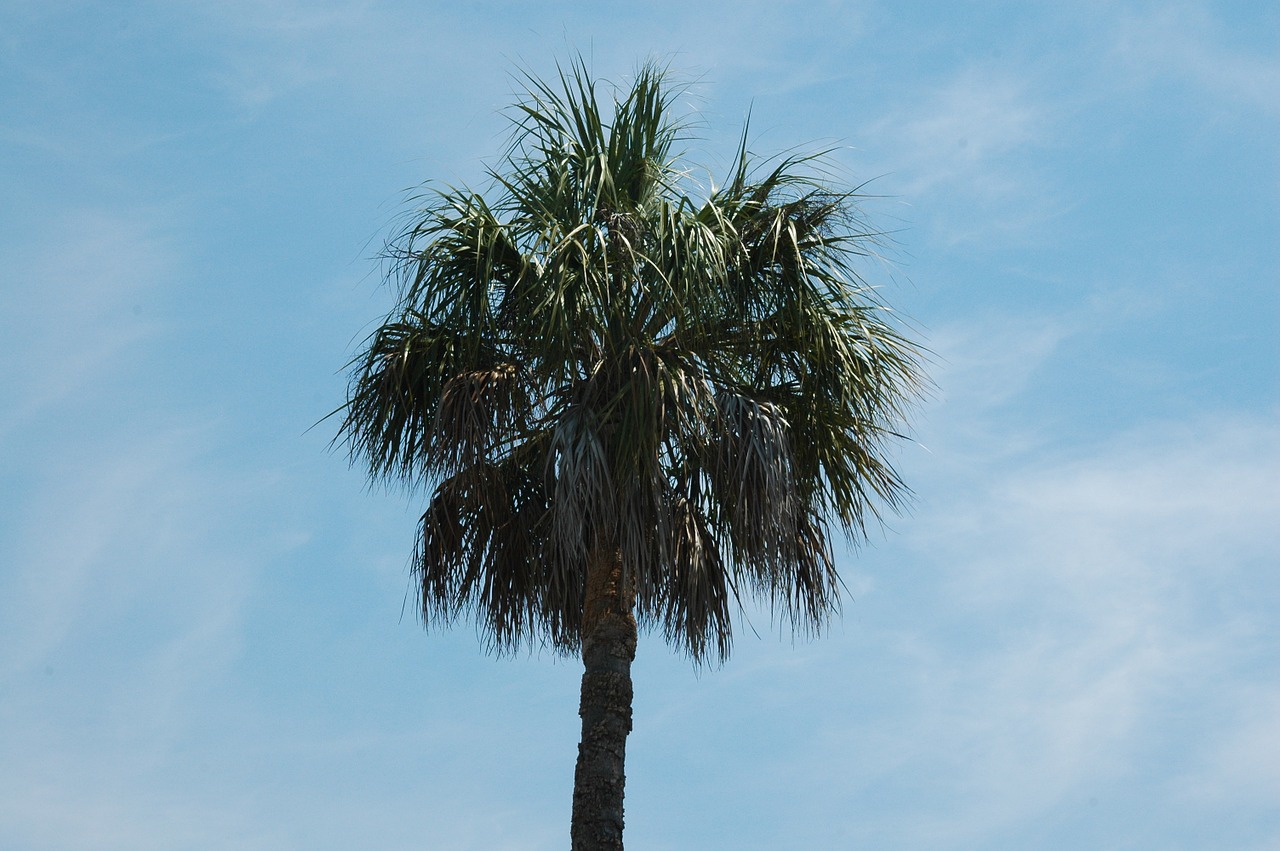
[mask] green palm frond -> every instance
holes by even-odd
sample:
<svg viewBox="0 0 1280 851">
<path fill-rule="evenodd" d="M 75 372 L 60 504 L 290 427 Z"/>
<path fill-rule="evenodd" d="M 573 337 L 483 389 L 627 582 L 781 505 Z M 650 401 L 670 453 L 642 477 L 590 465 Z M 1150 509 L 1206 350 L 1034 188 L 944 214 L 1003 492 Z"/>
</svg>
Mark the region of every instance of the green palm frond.
<svg viewBox="0 0 1280 851">
<path fill-rule="evenodd" d="M 399 303 L 354 359 L 338 440 L 376 476 L 430 489 L 413 563 L 428 624 L 474 617 L 499 651 L 539 641 L 569 653 L 578 647 L 588 551 L 602 545 L 615 549 L 636 590 L 636 616 L 698 659 L 722 659 L 732 646 L 732 613 L 749 598 L 760 599 L 796 630 L 819 629 L 840 606 L 840 585 L 832 552 L 833 531 L 857 542 L 883 512 L 901 509 L 909 493 L 888 458 L 924 385 L 920 354 L 857 271 L 881 238 L 861 217 L 859 191 L 838 188 L 825 176 L 826 151 L 757 163 L 748 152 L 746 130 L 724 185 L 704 192 L 695 185 L 679 149 L 689 135 L 664 67 L 646 64 L 623 92 L 595 83 L 579 59 L 548 82 L 531 76 L 512 116 L 513 135 L 485 193 L 451 188 L 419 196 L 420 209 L 386 250 Z"/>
</svg>

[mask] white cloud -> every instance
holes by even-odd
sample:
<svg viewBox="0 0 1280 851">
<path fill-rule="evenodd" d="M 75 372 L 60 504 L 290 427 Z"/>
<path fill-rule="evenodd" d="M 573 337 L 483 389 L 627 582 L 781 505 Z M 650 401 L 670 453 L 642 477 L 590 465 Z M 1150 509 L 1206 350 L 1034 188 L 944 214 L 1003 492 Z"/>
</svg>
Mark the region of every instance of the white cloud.
<svg viewBox="0 0 1280 851">
<path fill-rule="evenodd" d="M 156 228 L 141 217 L 113 212 L 81 209 L 65 213 L 47 226 L 36 241 L 16 248 L 9 258 L 10 283 L 0 291 L 0 315 L 5 318 L 4 338 L 0 345 L 8 366 L 0 382 L 8 402 L 0 419 L 0 436 L 38 419 L 64 400 L 87 397 L 108 381 L 126 353 L 158 330 L 153 303 L 159 286 L 174 272 L 175 258 Z"/>
<path fill-rule="evenodd" d="M 981 416 L 1011 402 L 1027 390 L 1038 369 L 1059 352 L 1063 343 L 1082 332 L 1087 327 L 1082 317 L 1066 313 L 1050 317 L 1004 313 L 991 313 L 960 324 L 945 325 L 929 333 L 928 346 L 935 358 L 930 374 L 938 386 L 939 402 L 946 407 L 948 425 L 982 422 Z"/>
<path fill-rule="evenodd" d="M 1119 20 L 1114 33 L 1113 50 L 1125 82 L 1147 84 L 1160 79 L 1171 79 L 1189 86 L 1221 102 L 1238 104 L 1272 117 L 1280 117 L 1280 58 L 1272 47 L 1270 55 L 1227 43 L 1228 35 L 1222 23 L 1200 3 L 1166 3 L 1153 6 L 1143 14 L 1128 14 Z"/>
<path fill-rule="evenodd" d="M 1161 834 L 1148 822 L 1102 824 L 1108 835 L 1149 848 L 1177 839 L 1186 822 L 1256 824 L 1274 797 L 1276 630 L 1272 614 L 1280 601 L 1280 587 L 1267 575 L 1280 558 L 1273 517 L 1280 516 L 1280 428 L 1270 419 L 1209 415 L 1192 423 L 1156 424 L 1069 459 L 1038 463 L 1033 454 L 1013 459 L 970 457 L 970 482 L 923 483 L 931 498 L 877 562 L 901 562 L 892 551 L 915 553 L 909 565 L 882 566 L 876 591 L 849 614 L 861 614 L 856 648 L 835 640 L 804 652 L 816 670 L 840 671 L 848 693 L 830 683 L 793 699 L 823 721 L 803 752 L 788 760 L 811 794 L 827 800 L 884 800 L 850 836 L 887 838 L 901 848 L 1003 848 L 1008 838 L 1035 835 L 1036 825 L 1067 824 L 1101 802 L 1179 811 Z M 851 654 L 883 656 L 875 677 L 850 660 Z M 889 707 L 872 715 L 857 708 L 870 702 Z M 1055 831 L 1059 841 L 1068 842 L 1077 825 Z"/>
<path fill-rule="evenodd" d="M 1256 813 L 1277 777 L 1269 767 L 1276 731 L 1264 708 L 1277 665 L 1265 649 L 1279 641 L 1271 614 L 1280 602 L 1280 588 L 1267 576 L 1280 557 L 1273 519 L 1280 515 L 1280 429 L 1273 415 L 1209 412 L 1185 422 L 1148 422 L 1089 446 L 1054 445 L 1052 453 L 1037 454 L 1044 440 L 1012 415 L 1037 371 L 1088 325 L 1083 315 L 1048 319 L 1003 317 L 942 330 L 933 340 L 944 361 L 938 379 L 948 400 L 929 416 L 924 438 L 933 450 L 920 491 L 925 497 L 915 519 L 906 524 L 900 545 L 917 554 L 920 579 L 932 588 L 912 604 L 912 622 L 891 631 L 905 664 L 919 670 L 918 692 L 911 698 L 910 741 L 881 736 L 866 787 L 907 776 L 946 790 L 933 815 L 915 820 L 903 847 L 976 847 L 1093 799 L 1135 794 L 1176 795 L 1202 820 L 1224 819 L 1227 803 Z M 1180 792 L 1158 792 L 1172 775 Z M 1224 737 L 1220 725 L 1230 717 L 1239 723 Z M 878 584 L 876 602 L 884 604 L 885 583 Z M 853 738 L 877 731 L 860 726 Z"/>
<path fill-rule="evenodd" d="M 9 535 L 0 543 L 0 687 L 9 695 L 0 712 L 0 840 L 38 847 L 153 848 L 282 847 L 269 818 L 259 818 L 253 791 L 223 787 L 226 761 L 255 760 L 249 696 L 228 690 L 234 673 L 245 671 L 245 621 L 263 579 L 305 541 L 297 515 L 286 508 L 288 482 L 270 466 L 244 473 L 217 461 L 222 424 L 147 426 L 132 420 L 102 436 L 80 435 L 77 444 L 54 453 L 43 447 L 38 475 L 11 511 Z M 223 775 L 201 770 L 201 765 L 223 768 Z"/>
<path fill-rule="evenodd" d="M 913 90 L 857 134 L 870 161 L 859 166 L 859 173 L 886 174 L 881 184 L 916 210 L 928 211 L 928 219 L 914 224 L 928 224 L 930 237 L 941 247 L 961 245 L 988 248 L 1018 244 L 1040 244 L 1060 237 L 1045 227 L 1070 212 L 1077 200 L 1058 186 L 1045 158 L 1047 150 L 1063 145 L 1067 106 L 1050 85 L 1053 78 L 1030 67 L 969 66 L 941 78 L 915 83 Z"/>
<path fill-rule="evenodd" d="M 914 199 L 942 188 L 983 201 L 1025 192 L 1028 176 L 1021 171 L 1014 158 L 1044 141 L 1053 120 L 1044 101 L 1034 96 L 1028 81 L 1006 73 L 969 69 L 935 87 L 916 104 L 890 114 L 870 127 L 867 136 L 881 140 L 884 148 L 892 151 L 904 170 L 903 192 Z"/>
<path fill-rule="evenodd" d="M 1175 793 L 1189 807 L 1230 807 L 1242 804 L 1249 807 L 1269 807 L 1280 798 L 1280 689 L 1272 683 L 1258 683 L 1253 688 L 1238 688 L 1215 730 L 1210 731 L 1194 767 L 1172 779 Z"/>
</svg>

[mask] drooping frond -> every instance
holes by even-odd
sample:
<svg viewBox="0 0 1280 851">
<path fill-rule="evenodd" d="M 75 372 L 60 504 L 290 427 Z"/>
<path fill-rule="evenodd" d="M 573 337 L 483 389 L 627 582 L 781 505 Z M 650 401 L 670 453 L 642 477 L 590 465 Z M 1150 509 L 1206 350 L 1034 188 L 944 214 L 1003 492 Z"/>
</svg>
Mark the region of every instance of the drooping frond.
<svg viewBox="0 0 1280 851">
<path fill-rule="evenodd" d="M 857 271 L 879 237 L 862 219 L 858 192 L 832 186 L 820 155 L 795 155 L 758 165 L 743 143 L 723 185 L 704 193 L 691 181 L 680 150 L 687 133 L 664 68 L 647 64 L 624 91 L 596 83 L 580 60 L 547 81 L 530 76 L 513 113 L 513 136 L 484 193 L 454 189 L 424 193 L 414 219 L 386 250 L 399 303 L 355 359 L 339 438 L 373 475 L 423 486 L 430 492 L 413 561 L 427 624 L 472 617 L 500 651 L 539 641 L 572 652 L 580 639 L 585 569 L 594 547 L 613 549 L 635 584 L 637 617 L 699 660 L 724 658 L 731 646 L 733 611 L 754 597 L 799 631 L 820 628 L 839 608 L 841 588 L 832 548 L 832 533 L 858 540 L 883 511 L 900 509 L 907 493 L 888 456 L 924 383 L 920 354 Z"/>
</svg>

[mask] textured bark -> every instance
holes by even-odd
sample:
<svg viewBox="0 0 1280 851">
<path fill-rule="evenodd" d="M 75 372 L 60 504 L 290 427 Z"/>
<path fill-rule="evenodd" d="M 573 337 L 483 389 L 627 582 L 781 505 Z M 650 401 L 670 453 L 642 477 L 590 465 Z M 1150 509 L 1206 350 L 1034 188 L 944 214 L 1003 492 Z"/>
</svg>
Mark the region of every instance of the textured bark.
<svg viewBox="0 0 1280 851">
<path fill-rule="evenodd" d="M 582 643 L 584 668 L 579 715 L 582 719 L 582 733 L 575 775 L 571 834 L 573 851 L 620 851 L 622 847 L 625 743 L 632 726 L 632 683 L 630 669 L 636 652 L 637 628 L 634 613 L 634 586 L 624 575 L 620 556 L 615 548 L 599 548 L 590 556 L 586 580 Z"/>
</svg>

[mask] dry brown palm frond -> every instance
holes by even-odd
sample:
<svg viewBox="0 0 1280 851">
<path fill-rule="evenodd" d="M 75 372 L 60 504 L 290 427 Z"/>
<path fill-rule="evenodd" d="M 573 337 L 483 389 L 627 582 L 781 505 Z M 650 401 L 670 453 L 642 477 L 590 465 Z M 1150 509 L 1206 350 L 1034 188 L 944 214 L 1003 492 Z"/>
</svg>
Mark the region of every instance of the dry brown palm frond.
<svg viewBox="0 0 1280 851">
<path fill-rule="evenodd" d="M 430 454 L 439 471 L 446 474 L 455 473 L 474 465 L 487 456 L 501 443 L 520 431 L 521 422 L 528 409 L 525 382 L 515 365 L 504 363 L 481 370 L 472 370 L 455 375 L 444 382 L 431 434 L 432 446 Z"/>
</svg>

